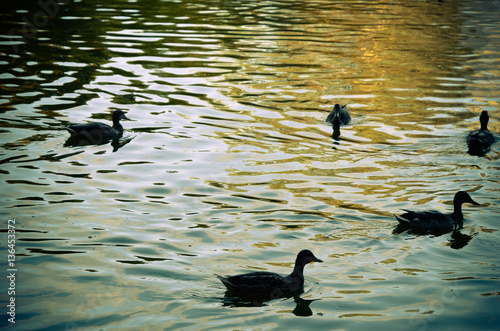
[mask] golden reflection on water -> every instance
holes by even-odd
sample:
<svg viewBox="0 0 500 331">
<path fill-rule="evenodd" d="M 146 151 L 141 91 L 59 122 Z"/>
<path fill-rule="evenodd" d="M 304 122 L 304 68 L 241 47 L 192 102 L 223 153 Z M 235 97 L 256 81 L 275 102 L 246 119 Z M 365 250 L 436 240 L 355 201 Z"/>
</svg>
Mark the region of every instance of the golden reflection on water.
<svg viewBox="0 0 500 331">
<path fill-rule="evenodd" d="M 464 85 L 457 82 L 453 88 L 443 87 L 440 80 L 446 77 L 462 76 L 465 70 L 460 65 L 460 52 L 468 54 L 471 50 L 461 49 L 460 14 L 457 3 L 436 4 L 429 2 L 416 7 L 377 5 L 376 11 L 340 11 L 336 9 L 313 14 L 325 20 L 322 27 L 313 33 L 307 25 L 294 24 L 294 30 L 301 31 L 306 35 L 311 35 L 310 39 L 295 38 L 293 33 L 277 31 L 278 37 L 268 40 L 265 45 L 253 45 L 257 48 L 267 50 L 266 57 L 241 62 L 237 77 L 246 84 L 238 89 L 232 87 L 231 97 L 272 109 L 283 109 L 281 115 L 286 116 L 291 110 L 326 111 L 336 102 L 340 100 L 346 103 L 363 102 L 354 111 L 358 114 L 401 114 L 402 109 L 408 109 L 403 121 L 415 122 L 423 117 L 420 112 L 435 105 L 429 101 L 429 90 L 440 96 L 445 93 L 444 103 L 438 106 L 457 107 L 462 99 L 469 96 Z M 287 133 L 281 118 L 265 118 L 265 123 L 272 123 L 277 132 Z M 363 33 L 343 33 L 334 27 L 336 22 L 347 22 L 346 27 Z M 384 123 L 398 127 L 403 118 L 399 116 L 384 117 Z M 254 30 L 258 38 L 246 40 L 245 44 L 253 42 L 259 43 L 262 36 Z M 228 82 L 235 80 L 234 73 L 225 75 Z M 273 75 L 255 75 L 272 69 Z M 262 122 L 263 118 L 256 118 L 256 122 Z M 315 40 L 316 35 L 321 36 L 321 40 Z M 302 121 L 311 122 L 306 116 Z"/>
</svg>

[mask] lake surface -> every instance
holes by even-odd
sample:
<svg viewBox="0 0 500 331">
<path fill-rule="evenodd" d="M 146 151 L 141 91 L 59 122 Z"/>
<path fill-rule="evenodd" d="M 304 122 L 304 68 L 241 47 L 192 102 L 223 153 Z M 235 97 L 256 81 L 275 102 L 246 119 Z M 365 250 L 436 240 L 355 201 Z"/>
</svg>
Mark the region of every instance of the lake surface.
<svg viewBox="0 0 500 331">
<path fill-rule="evenodd" d="M 500 326 L 500 142 L 483 157 L 467 155 L 466 134 L 477 128 L 480 111 L 490 112 L 489 130 L 500 133 L 500 1 L 401 1 L 394 4 L 376 1 L 122 1 L 112 1 L 18 2 L 3 4 L 0 41 L 1 235 L 1 326 L 17 330 L 319 330 L 498 330 Z M 300 297 L 274 300 L 257 307 L 225 297 L 225 288 L 214 275 L 264 270 L 290 274 L 296 254 L 302 249 L 309 249 L 324 262 L 307 265 L 305 291 Z M 468 191 L 481 206 L 464 205 L 465 223 L 459 233 L 436 236 L 393 232 L 400 209 L 451 211 L 453 195 L 460 190 Z M 112 110 L 122 108 L 133 121 L 122 122 L 126 130 L 121 140 L 98 145 L 68 146 L 67 124 L 94 121 L 109 122 Z M 325 120 L 335 103 L 348 104 L 353 119 L 336 140 Z M 15 219 L 15 296 L 8 295 L 8 221 Z M 15 297 L 15 325 L 9 322 L 4 307 Z"/>
</svg>

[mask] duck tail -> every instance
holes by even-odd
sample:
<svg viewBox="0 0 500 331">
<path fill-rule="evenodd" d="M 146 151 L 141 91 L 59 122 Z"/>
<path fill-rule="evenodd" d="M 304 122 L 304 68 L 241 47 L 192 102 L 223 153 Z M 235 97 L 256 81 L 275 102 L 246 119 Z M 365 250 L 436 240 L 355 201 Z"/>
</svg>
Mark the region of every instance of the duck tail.
<svg viewBox="0 0 500 331">
<path fill-rule="evenodd" d="M 235 286 L 227 279 L 228 278 L 217 274 L 215 274 L 223 284 L 228 290 L 235 290 Z"/>
<path fill-rule="evenodd" d="M 66 126 L 66 130 L 72 135 L 78 134 L 77 133 L 77 131 L 71 126 L 67 127 Z"/>
<path fill-rule="evenodd" d="M 410 221 L 395 214 L 393 214 L 400 224 L 405 225 L 409 225 L 410 223 Z"/>
</svg>

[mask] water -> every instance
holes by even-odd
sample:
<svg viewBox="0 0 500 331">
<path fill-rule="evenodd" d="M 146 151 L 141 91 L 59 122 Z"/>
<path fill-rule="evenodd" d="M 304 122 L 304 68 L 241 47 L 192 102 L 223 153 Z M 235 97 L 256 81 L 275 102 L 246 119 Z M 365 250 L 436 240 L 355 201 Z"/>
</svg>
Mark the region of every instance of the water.
<svg viewBox="0 0 500 331">
<path fill-rule="evenodd" d="M 416 1 L 391 4 L 377 1 L 129 1 L 61 2 L 14 2 L 2 10 L 3 33 L 0 40 L 2 217 L 2 275 L 7 274 L 7 220 L 16 219 L 15 327 L 2 312 L 1 325 L 17 330 L 138 330 L 302 330 L 306 329 L 341 330 L 497 330 L 499 326 L 499 194 L 500 144 L 496 144 L 484 158 L 467 155 L 465 139 L 469 131 L 477 128 L 480 111 L 490 111 L 490 131 L 499 132 L 500 1 Z M 298 298 L 274 300 L 262 306 L 250 307 L 225 299 L 223 286 L 213 274 L 231 274 L 253 270 L 268 270 L 284 274 L 290 273 L 296 253 L 306 247 L 325 262 L 307 265 L 305 292 Z M 449 211 L 455 191 L 466 190 L 481 206 L 464 205 L 465 225 L 459 234 L 438 236 L 394 235 L 395 214 L 407 209 Z M 122 122 L 127 131 L 118 142 L 76 147 L 65 146 L 67 124 L 94 121 L 108 122 L 113 108 L 123 108 L 132 122 Z M 332 130 L 324 121 L 335 103 L 350 104 L 353 123 L 341 129 L 340 139 L 331 138 Z M 2 276 L 2 307 L 10 301 L 9 282 Z"/>
</svg>

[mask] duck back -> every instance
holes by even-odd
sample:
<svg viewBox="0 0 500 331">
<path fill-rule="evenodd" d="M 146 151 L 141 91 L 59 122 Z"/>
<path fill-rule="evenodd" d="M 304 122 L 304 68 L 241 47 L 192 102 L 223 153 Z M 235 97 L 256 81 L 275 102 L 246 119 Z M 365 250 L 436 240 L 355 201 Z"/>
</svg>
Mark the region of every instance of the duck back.
<svg viewBox="0 0 500 331">
<path fill-rule="evenodd" d="M 493 134 L 488 130 L 482 130 L 481 129 L 470 132 L 467 138 L 468 150 L 468 154 L 481 156 L 486 154 L 490 150 L 491 146 L 495 141 Z"/>
<path fill-rule="evenodd" d="M 469 147 L 468 153 L 472 155 L 483 156 L 490 150 L 491 146 L 495 141 L 495 138 L 491 132 L 487 128 L 488 123 L 489 119 L 488 111 L 482 111 L 480 117 L 480 122 L 481 126 L 480 129 L 470 132 L 467 138 L 468 149 Z"/>
<path fill-rule="evenodd" d="M 336 104 L 331 112 L 328 116 L 326 120 L 328 122 L 335 125 L 337 120 L 339 125 L 347 125 L 350 123 L 351 119 L 347 105 L 340 106 L 339 104 Z"/>
<path fill-rule="evenodd" d="M 123 133 L 123 127 L 119 124 L 112 127 L 106 124 L 97 122 L 92 122 L 90 123 L 80 124 L 68 126 L 67 130 L 72 136 L 83 137 L 89 140 L 94 141 L 103 141 L 115 138 L 119 138 Z"/>
<path fill-rule="evenodd" d="M 283 276 L 270 272 L 254 272 L 253 273 L 224 277 L 218 276 L 221 281 L 229 291 L 245 297 L 259 297 L 269 299 L 279 298 L 287 295 L 297 290 L 303 286 L 303 281 L 297 280 L 289 276 Z"/>
<path fill-rule="evenodd" d="M 400 224 L 410 226 L 415 229 L 428 230 L 444 230 L 451 229 L 455 226 L 455 222 L 452 216 L 443 214 L 437 211 L 432 211 L 416 212 L 407 210 L 403 210 L 407 212 L 396 217 Z"/>
</svg>

